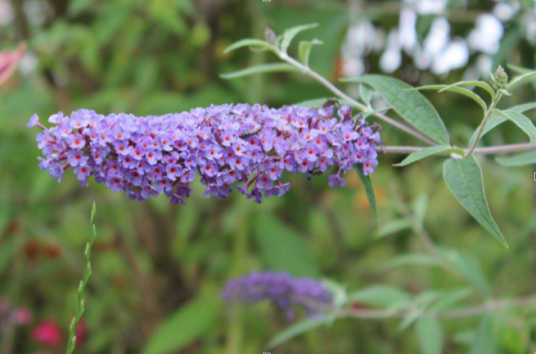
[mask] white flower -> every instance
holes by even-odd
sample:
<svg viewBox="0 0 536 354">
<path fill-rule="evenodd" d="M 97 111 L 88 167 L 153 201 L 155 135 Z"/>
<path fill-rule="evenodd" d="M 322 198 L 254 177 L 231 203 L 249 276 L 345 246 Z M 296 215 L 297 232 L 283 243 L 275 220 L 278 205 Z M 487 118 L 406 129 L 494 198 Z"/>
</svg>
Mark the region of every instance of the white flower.
<svg viewBox="0 0 536 354">
<path fill-rule="evenodd" d="M 483 14 L 478 17 L 476 21 L 476 27 L 471 32 L 468 38 L 469 46 L 473 49 L 488 54 L 494 54 L 498 51 L 500 44 L 500 40 L 504 33 L 504 28 L 502 24 L 495 16 L 488 14 Z"/>
</svg>

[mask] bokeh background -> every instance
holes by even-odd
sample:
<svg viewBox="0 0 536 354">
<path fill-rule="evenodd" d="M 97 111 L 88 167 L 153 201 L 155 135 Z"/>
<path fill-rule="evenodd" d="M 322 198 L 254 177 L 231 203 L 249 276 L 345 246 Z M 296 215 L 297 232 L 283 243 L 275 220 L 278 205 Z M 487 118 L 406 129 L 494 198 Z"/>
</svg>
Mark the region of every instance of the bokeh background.
<svg viewBox="0 0 536 354">
<path fill-rule="evenodd" d="M 348 187 L 331 190 L 325 177 L 286 176 L 293 188 L 283 199 L 272 198 L 258 205 L 235 193 L 229 200 L 205 199 L 199 183 L 185 206 L 171 206 L 165 197 L 139 204 L 94 183 L 82 189 L 72 173 L 60 185 L 37 167 L 36 130 L 25 128 L 30 116 L 36 112 L 44 121 L 50 114 L 86 108 L 102 113 L 125 112 L 141 115 L 177 112 L 211 104 L 247 102 L 279 106 L 332 95 L 327 90 L 301 74 L 258 75 L 225 82 L 218 75 L 275 60 L 269 53 L 242 50 L 225 55 L 224 49 L 234 41 L 248 37 L 263 37 L 266 26 L 279 33 L 294 25 L 318 22 L 319 28 L 300 34 L 297 40 L 320 38 L 325 45 L 313 49 L 310 66 L 333 81 L 364 73 L 386 73 L 415 85 L 451 83 L 464 79 L 487 79 L 498 63 L 535 68 L 536 18 L 533 1 L 453 0 L 361 1 L 313 0 L 6 0 L 0 0 L 0 50 L 13 50 L 22 42 L 28 46 L 14 75 L 0 87 L 0 304 L 4 314 L 0 319 L 0 354 L 63 353 L 67 327 L 75 310 L 77 286 L 83 270 L 83 249 L 88 237 L 91 203 L 96 201 L 98 234 L 92 257 L 93 272 L 86 294 L 86 308 L 80 353 L 204 353 L 217 354 L 262 353 L 269 339 L 290 325 L 268 305 L 227 307 L 218 295 L 227 280 L 257 270 L 272 269 L 320 279 L 329 278 L 355 291 L 378 283 L 393 286 L 412 294 L 467 287 L 463 279 L 439 268 L 422 265 L 394 266 L 391 260 L 426 249 L 402 215 L 415 204 L 423 217 L 425 228 L 435 243 L 461 251 L 473 260 L 497 298 L 528 296 L 536 291 L 536 229 L 534 167 L 508 168 L 497 166 L 492 157 L 481 159 L 490 206 L 511 247 L 506 251 L 459 206 L 441 178 L 441 158 L 430 159 L 403 169 L 391 167 L 403 156 L 382 156 L 374 180 L 384 234 L 378 236 L 363 188 L 356 175 L 348 174 Z M 372 320 L 345 319 L 314 330 L 275 349 L 272 353 L 416 353 L 420 349 L 412 330 L 400 331 L 398 319 Z M 498 353 L 533 353 L 536 345 L 536 308 L 502 312 L 494 330 Z M 481 119 L 480 108 L 465 97 L 425 92 L 442 116 L 456 144 L 464 146 Z M 443 321 L 444 353 L 466 353 L 475 335 L 478 318 Z M 527 138 L 507 123 L 485 137 L 484 144 L 520 143 Z M 411 137 L 384 125 L 382 132 L 386 145 L 420 144 Z M 58 343 L 37 342 L 34 330 L 44 324 L 59 324 Z M 503 101 L 507 106 L 534 101 L 535 88 L 528 84 Z M 356 97 L 357 86 L 339 84 Z M 472 294 L 468 303 L 478 304 L 482 299 Z"/>
</svg>

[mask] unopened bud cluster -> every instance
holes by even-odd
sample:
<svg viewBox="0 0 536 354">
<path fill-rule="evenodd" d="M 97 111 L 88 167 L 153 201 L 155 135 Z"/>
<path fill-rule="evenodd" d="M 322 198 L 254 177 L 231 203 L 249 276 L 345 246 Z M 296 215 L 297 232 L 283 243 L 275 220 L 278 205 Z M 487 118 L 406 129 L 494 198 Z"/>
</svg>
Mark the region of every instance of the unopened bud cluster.
<svg viewBox="0 0 536 354">
<path fill-rule="evenodd" d="M 499 65 L 492 78 L 492 84 L 494 88 L 494 89 L 498 90 L 505 89 L 508 87 L 508 76 L 503 68 Z"/>
</svg>

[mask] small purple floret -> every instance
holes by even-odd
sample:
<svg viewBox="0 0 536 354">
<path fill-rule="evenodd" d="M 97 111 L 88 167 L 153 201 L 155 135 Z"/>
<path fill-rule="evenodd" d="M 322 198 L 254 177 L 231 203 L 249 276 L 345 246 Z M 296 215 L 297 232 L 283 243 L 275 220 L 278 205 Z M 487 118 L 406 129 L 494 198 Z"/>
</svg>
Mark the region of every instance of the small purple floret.
<svg viewBox="0 0 536 354">
<path fill-rule="evenodd" d="M 332 305 L 333 299 L 333 295 L 323 283 L 310 278 L 299 278 L 293 277 L 287 273 L 278 273 L 270 271 L 252 273 L 247 276 L 228 281 L 221 295 L 229 303 L 241 302 L 251 304 L 267 300 L 271 302 L 285 312 L 289 321 L 294 320 L 295 310 L 300 308 L 305 310 L 311 315 L 321 312 Z"/>
<path fill-rule="evenodd" d="M 126 193 L 131 199 L 141 201 L 164 193 L 175 203 L 182 204 L 191 191 L 190 184 L 198 175 L 206 187 L 205 196 L 228 197 L 234 186 L 250 199 L 260 203 L 266 197 L 284 195 L 291 186 L 280 181 L 284 171 L 299 172 L 314 176 L 336 166 L 335 174 L 329 177 L 331 187 L 346 186 L 346 181 L 340 176 L 358 164 L 365 174 L 373 173 L 377 162 L 376 145 L 382 143 L 376 126 L 370 126 L 362 119 L 353 120 L 351 107 L 343 106 L 338 108 L 339 119 L 334 118 L 334 107 L 318 108 L 287 106 L 277 109 L 259 105 L 238 104 L 215 106 L 162 116 L 137 117 L 127 114 L 101 115 L 89 110 L 77 110 L 68 117 L 60 113 L 51 116 L 48 121 L 56 125 L 49 129 L 40 124 L 36 114 L 30 120 L 29 127 L 37 126 L 45 131 L 37 136 L 38 145 L 44 156 L 39 166 L 60 181 L 65 170 L 72 166 L 83 187 L 88 184 L 88 178 L 93 176 L 97 183 L 103 183 L 113 191 Z"/>
</svg>

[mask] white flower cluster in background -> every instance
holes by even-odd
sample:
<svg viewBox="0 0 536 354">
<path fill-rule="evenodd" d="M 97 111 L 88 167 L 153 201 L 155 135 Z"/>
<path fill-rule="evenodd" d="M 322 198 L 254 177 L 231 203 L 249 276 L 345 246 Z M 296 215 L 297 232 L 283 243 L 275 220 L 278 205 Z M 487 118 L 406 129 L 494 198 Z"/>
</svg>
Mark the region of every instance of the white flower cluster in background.
<svg viewBox="0 0 536 354">
<path fill-rule="evenodd" d="M 488 76 L 493 62 L 493 57 L 499 50 L 501 41 L 505 32 L 505 22 L 510 20 L 521 10 L 518 1 L 498 0 L 491 13 L 483 13 L 476 18 L 475 26 L 465 37 L 452 35 L 451 26 L 445 12 L 448 0 L 404 0 L 399 17 L 399 25 L 386 34 L 383 29 L 376 27 L 368 20 L 360 20 L 350 26 L 341 53 L 343 61 L 343 76 L 358 76 L 366 71 L 364 58 L 371 52 L 381 53 L 379 64 L 382 71 L 390 74 L 401 67 L 403 52 L 411 57 L 416 68 L 420 70 L 428 70 L 437 75 L 446 75 L 452 70 L 467 67 L 465 75 L 467 79 L 475 79 Z M 523 33 L 528 41 L 536 45 L 536 11 L 532 9 L 524 12 L 522 18 Z M 427 34 L 421 39 L 416 30 L 418 16 L 434 14 L 438 16 L 433 22 Z M 470 56 L 476 56 L 474 64 L 468 67 Z"/>
</svg>

